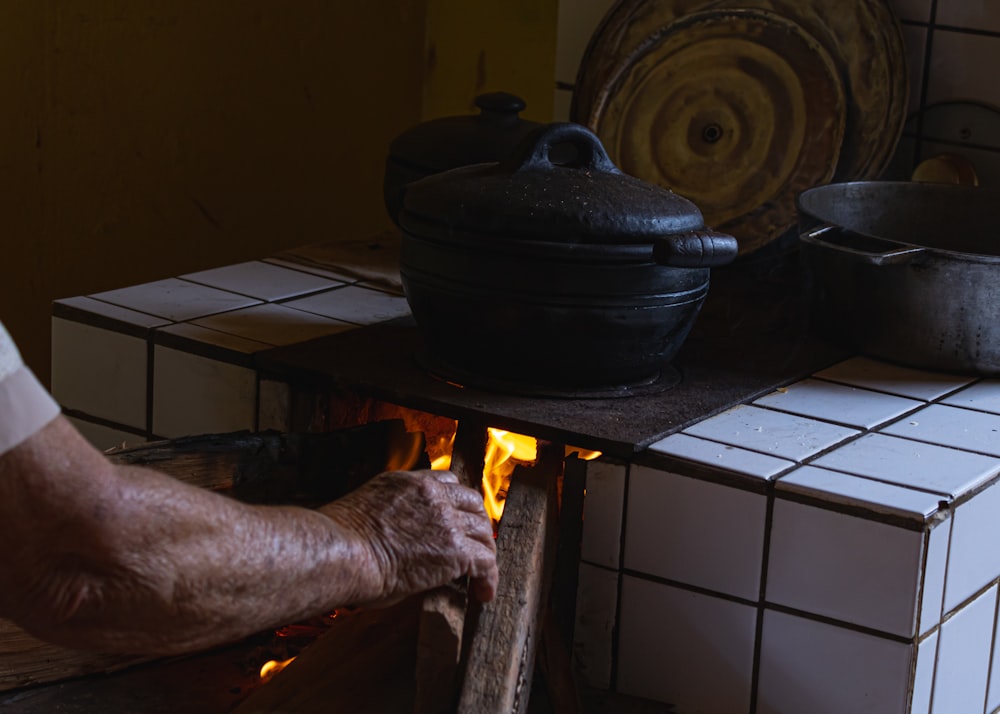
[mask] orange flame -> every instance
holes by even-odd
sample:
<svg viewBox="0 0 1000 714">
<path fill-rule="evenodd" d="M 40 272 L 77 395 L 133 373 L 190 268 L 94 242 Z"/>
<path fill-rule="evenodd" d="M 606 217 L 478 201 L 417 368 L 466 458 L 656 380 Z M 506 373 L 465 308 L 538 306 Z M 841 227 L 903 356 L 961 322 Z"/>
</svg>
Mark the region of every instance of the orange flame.
<svg viewBox="0 0 1000 714">
<path fill-rule="evenodd" d="M 484 502 L 487 513 L 496 525 L 499 521 L 503 512 L 506 495 L 512 473 L 517 465 L 532 465 L 537 459 L 537 438 L 490 427 L 488 431 L 488 439 L 484 460 L 483 480 Z M 436 445 L 434 451 L 441 454 L 431 460 L 431 468 L 437 470 L 446 470 L 450 467 L 455 436 L 453 432 L 449 441 L 443 438 Z M 571 447 L 565 447 L 565 456 L 573 454 L 583 460 L 592 460 L 601 456 L 603 452 Z"/>
<path fill-rule="evenodd" d="M 576 447 L 565 447 L 565 456 L 569 456 L 575 454 L 579 459 L 587 461 L 593 460 L 598 458 L 602 455 L 602 451 L 596 451 L 584 449 Z"/>
<path fill-rule="evenodd" d="M 270 660 L 261 667 L 259 675 L 261 682 L 267 682 L 297 658 L 293 657 L 282 661 L 274 660 Z"/>
<path fill-rule="evenodd" d="M 494 523 L 498 523 L 502 515 L 510 479 L 515 467 L 520 464 L 530 464 L 537 460 L 537 442 L 535 438 L 489 427 L 488 432 L 489 436 L 484 459 L 483 486 L 486 511 Z"/>
<path fill-rule="evenodd" d="M 435 470 L 446 470 L 450 467 L 451 461 L 451 456 L 454 444 L 456 432 L 452 431 L 450 438 L 441 437 L 433 444 L 428 444 L 428 453 L 431 458 L 431 468 Z M 439 454 L 435 458 L 434 453 Z"/>
</svg>

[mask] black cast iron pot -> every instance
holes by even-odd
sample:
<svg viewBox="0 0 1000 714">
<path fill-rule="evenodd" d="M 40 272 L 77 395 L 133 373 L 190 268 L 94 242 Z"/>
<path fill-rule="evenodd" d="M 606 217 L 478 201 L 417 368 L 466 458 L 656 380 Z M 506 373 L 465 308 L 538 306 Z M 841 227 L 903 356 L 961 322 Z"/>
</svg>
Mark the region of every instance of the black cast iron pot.
<svg viewBox="0 0 1000 714">
<path fill-rule="evenodd" d="M 576 396 L 622 396 L 656 387 L 689 332 L 707 294 L 710 268 L 732 262 L 739 250 L 735 238 L 706 229 L 701 213 L 691 202 L 671 192 L 623 174 L 608 157 L 597 136 L 580 125 L 565 123 L 543 126 L 529 134 L 506 161 L 458 168 L 407 185 L 399 220 L 402 229 L 401 276 L 407 299 L 426 345 L 425 361 L 438 373 L 464 383 L 524 393 Z M 570 163 L 555 163 L 550 156 L 575 155 Z"/>
<path fill-rule="evenodd" d="M 388 215 L 395 223 L 401 206 L 402 189 L 406 184 L 443 171 L 469 165 L 499 161 L 507 156 L 528 133 L 540 126 L 539 123 L 522 118 L 519 113 L 527 107 L 525 101 L 518 96 L 507 92 L 493 92 L 476 96 L 474 104 L 480 110 L 478 114 L 444 117 L 424 122 L 408 129 L 391 141 L 383 175 L 383 197 Z"/>
</svg>

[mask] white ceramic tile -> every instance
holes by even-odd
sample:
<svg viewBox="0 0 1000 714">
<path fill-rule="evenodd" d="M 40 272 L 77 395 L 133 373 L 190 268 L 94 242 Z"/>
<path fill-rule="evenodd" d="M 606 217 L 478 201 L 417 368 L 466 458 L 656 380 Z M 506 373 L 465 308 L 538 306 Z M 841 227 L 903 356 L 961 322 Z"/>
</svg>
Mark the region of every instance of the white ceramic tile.
<svg viewBox="0 0 1000 714">
<path fill-rule="evenodd" d="M 599 461 L 587 462 L 586 469 L 586 492 L 581 542 L 581 559 L 595 564 L 613 568 L 619 567 L 622 533 L 626 471 L 626 466 Z"/>
<path fill-rule="evenodd" d="M 808 379 L 770 393 L 754 401 L 756 405 L 865 429 L 869 429 L 921 406 L 923 402 L 846 385 L 815 379 Z"/>
<path fill-rule="evenodd" d="M 855 357 L 817 372 L 815 376 L 837 382 L 922 400 L 932 400 L 971 382 L 973 378 L 914 369 L 895 365 L 864 357 Z"/>
<path fill-rule="evenodd" d="M 799 461 L 857 434 L 857 430 L 803 417 L 751 406 L 741 405 L 702 421 L 684 430 L 688 434 L 709 439 L 786 459 Z"/>
<path fill-rule="evenodd" d="M 157 345 L 154 353 L 153 434 L 166 438 L 254 429 L 256 405 L 256 375 L 253 370 Z"/>
<path fill-rule="evenodd" d="M 941 618 L 952 520 L 948 519 L 936 524 L 928 533 L 923 580 L 921 587 L 921 604 L 918 631 L 922 636 L 940 622 Z"/>
<path fill-rule="evenodd" d="M 913 679 L 910 707 L 906 714 L 930 714 L 930 706 L 936 661 L 938 638 L 938 631 L 935 631 L 917 644 L 917 657 Z"/>
<path fill-rule="evenodd" d="M 932 706 L 932 714 L 956 714 L 960 712 L 983 712 L 986 697 L 994 628 L 997 589 L 995 585 L 941 625 Z"/>
<path fill-rule="evenodd" d="M 755 601 L 759 598 L 767 500 L 764 495 L 633 464 L 630 470 L 624 556 L 625 567 L 636 571 Z"/>
<path fill-rule="evenodd" d="M 962 100 L 972 98 L 995 105 L 1000 104 L 1000 88 L 995 81 L 994 73 L 987 68 L 996 67 L 1000 59 L 1000 37 L 979 35 L 938 29 L 934 33 L 930 59 L 927 102 Z"/>
<path fill-rule="evenodd" d="M 805 465 L 781 478 L 777 483 L 778 490 L 811 496 L 834 503 L 857 506 L 875 511 L 909 518 L 922 522 L 928 517 L 939 510 L 941 496 L 921 491 L 835 471 Z"/>
<path fill-rule="evenodd" d="M 984 380 L 959 391 L 943 399 L 942 403 L 954 406 L 967 408 L 996 414 L 1000 414 L 1000 380 Z"/>
<path fill-rule="evenodd" d="M 937 9 L 935 20 L 938 25 L 944 25 L 953 27 L 1000 32 L 1000 5 L 993 0 L 946 0 L 937 4 Z"/>
<path fill-rule="evenodd" d="M 359 279 L 352 276 L 347 272 L 342 272 L 332 268 L 313 265 L 275 257 L 264 258 L 263 262 L 277 266 L 300 271 L 342 283 L 351 283 L 355 282 Z"/>
<path fill-rule="evenodd" d="M 1000 521 L 997 515 L 1000 511 L 1000 484 L 994 484 L 955 508 L 951 533 L 949 558 L 945 590 L 944 609 L 947 613 L 988 583 L 1000 575 Z"/>
<path fill-rule="evenodd" d="M 974 411 L 945 405 L 932 404 L 880 430 L 884 433 L 950 447 L 1000 456 L 1000 415 Z"/>
<path fill-rule="evenodd" d="M 381 281 L 360 280 L 354 284 L 358 287 L 365 288 L 372 290 L 378 291 L 399 297 L 405 297 L 405 292 L 401 285 L 398 286 L 386 284 Z"/>
<path fill-rule="evenodd" d="M 1000 707 L 1000 620 L 994 621 L 994 628 L 992 654 L 986 705 L 986 712 L 993 712 Z"/>
<path fill-rule="evenodd" d="M 920 108 L 926 52 L 926 40 L 928 32 L 927 27 L 908 25 L 904 25 L 901 29 L 904 41 L 906 56 L 906 63 L 909 79 L 909 98 L 907 110 L 908 115 L 911 115 Z"/>
<path fill-rule="evenodd" d="M 246 355 L 256 353 L 271 348 L 273 345 L 208 328 L 192 323 L 176 323 L 157 330 L 158 337 L 166 334 L 203 344 Z M 247 308 L 251 310 L 256 308 Z"/>
<path fill-rule="evenodd" d="M 610 688 L 613 657 L 613 640 L 617 611 L 619 573 L 580 562 L 575 615 L 574 638 L 572 658 L 575 671 L 592 687 L 604 690 Z"/>
<path fill-rule="evenodd" d="M 146 430 L 147 341 L 143 339 L 54 317 L 51 322 L 52 336 L 52 391 L 55 398 L 63 407 L 76 410 L 139 430 Z"/>
<path fill-rule="evenodd" d="M 619 639 L 617 687 L 620 693 L 672 704 L 680 712 L 715 712 L 733 714 L 749 711 L 757 614 L 754 607 L 623 575 Z"/>
<path fill-rule="evenodd" d="M 994 107 L 968 100 L 941 103 L 927 107 L 922 116 L 921 133 L 927 143 L 923 148 L 921 159 L 945 153 L 956 153 L 970 161 L 979 173 L 981 168 L 971 145 L 996 148 L 1000 145 L 1000 115 Z M 911 122 L 911 131 L 916 129 L 915 122 Z"/>
<path fill-rule="evenodd" d="M 260 261 L 249 261 L 219 268 L 182 275 L 181 278 L 204 285 L 268 301 L 274 301 L 341 286 L 345 283 Z"/>
<path fill-rule="evenodd" d="M 123 446 L 135 446 L 146 442 L 145 438 L 136 434 L 77 418 L 67 417 L 81 435 L 89 441 L 94 447 L 103 452 Z"/>
<path fill-rule="evenodd" d="M 943 495 L 955 497 L 984 482 L 996 473 L 1000 465 L 995 458 L 882 434 L 869 434 L 817 458 L 812 465 L 843 471 L 905 486 L 923 489 Z"/>
<path fill-rule="evenodd" d="M 921 22 L 928 22 L 930 18 L 931 6 L 931 0 L 892 0 L 892 6 L 897 15 L 900 20 L 907 20 Z"/>
<path fill-rule="evenodd" d="M 577 70 L 590 38 L 607 10 L 614 4 L 614 0 L 559 0 L 558 7 L 556 50 L 556 80 L 571 83 L 575 81 Z"/>
<path fill-rule="evenodd" d="M 353 238 L 341 235 L 334 240 L 304 246 L 280 253 L 272 257 L 316 268 L 320 268 L 344 274 L 354 280 L 361 280 L 398 291 L 402 288 L 399 270 L 399 261 L 402 233 L 395 227 L 376 235 Z"/>
<path fill-rule="evenodd" d="M 259 300 L 174 278 L 162 280 L 135 286 L 93 294 L 93 298 L 172 321 L 182 321 L 257 304 Z"/>
<path fill-rule="evenodd" d="M 286 306 L 348 322 L 363 325 L 373 324 L 405 316 L 410 314 L 408 303 L 404 297 L 380 291 L 352 285 L 284 303 Z"/>
<path fill-rule="evenodd" d="M 916 165 L 917 143 L 913 137 L 904 135 L 900 139 L 894 153 L 882 175 L 882 180 L 897 181 L 909 181 Z"/>
<path fill-rule="evenodd" d="M 290 308 L 283 304 L 262 304 L 246 308 L 195 320 L 193 324 L 203 327 L 272 345 L 286 345 L 295 344 L 328 335 L 354 329 L 353 325 L 316 314 Z"/>
<path fill-rule="evenodd" d="M 267 379 L 260 379 L 259 386 L 258 430 L 262 431 L 271 430 L 286 432 L 291 429 L 291 386 L 285 382 Z"/>
<path fill-rule="evenodd" d="M 63 306 L 88 313 L 93 315 L 145 329 L 149 329 L 169 324 L 167 320 L 150 315 L 107 303 L 84 296 L 78 296 L 54 301 L 54 306 Z"/>
<path fill-rule="evenodd" d="M 795 462 L 700 438 L 681 433 L 675 433 L 649 446 L 650 451 L 670 455 L 737 473 L 767 480 L 795 466 Z"/>
<path fill-rule="evenodd" d="M 913 645 L 780 612 L 768 610 L 764 613 L 756 714 L 840 714 L 905 712 Z"/>
<path fill-rule="evenodd" d="M 766 601 L 904 637 L 912 636 L 915 630 L 917 599 L 923 554 L 923 533 L 778 498 L 774 502 L 766 590 Z"/>
</svg>

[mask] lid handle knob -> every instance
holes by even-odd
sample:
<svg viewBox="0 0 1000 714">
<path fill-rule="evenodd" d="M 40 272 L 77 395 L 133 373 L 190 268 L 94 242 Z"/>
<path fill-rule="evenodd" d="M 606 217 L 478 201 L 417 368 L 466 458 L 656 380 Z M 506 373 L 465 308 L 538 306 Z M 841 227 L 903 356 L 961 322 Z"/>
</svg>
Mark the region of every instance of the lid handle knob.
<svg viewBox="0 0 1000 714">
<path fill-rule="evenodd" d="M 481 110 L 480 117 L 489 118 L 513 118 L 526 108 L 526 102 L 520 97 L 511 93 L 499 91 L 482 94 L 477 96 L 474 101 L 475 106 Z"/>
<path fill-rule="evenodd" d="M 596 135 L 584 126 L 570 122 L 560 122 L 542 126 L 528 134 L 514 150 L 508 159 L 502 162 L 502 166 L 514 172 L 525 170 L 547 170 L 566 169 L 601 172 L 620 174 L 621 172 L 609 157 L 600 140 Z M 565 158 L 559 161 L 553 157 Z"/>
</svg>

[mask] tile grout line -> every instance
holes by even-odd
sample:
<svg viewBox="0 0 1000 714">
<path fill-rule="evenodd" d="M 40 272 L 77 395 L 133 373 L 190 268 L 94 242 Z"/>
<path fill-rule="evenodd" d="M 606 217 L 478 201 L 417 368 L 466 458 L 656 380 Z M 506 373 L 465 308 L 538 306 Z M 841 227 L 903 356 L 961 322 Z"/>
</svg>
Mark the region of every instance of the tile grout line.
<svg viewBox="0 0 1000 714">
<path fill-rule="evenodd" d="M 993 632 L 991 638 L 991 644 L 990 653 L 987 670 L 987 678 L 984 697 L 983 708 L 985 712 L 989 701 L 990 687 L 994 684 L 992 674 L 997 642 L 997 628 L 998 616 L 1000 616 L 1000 587 L 998 589 L 994 606 L 993 627 Z"/>
<path fill-rule="evenodd" d="M 770 547 L 775 501 L 776 481 L 770 481 L 768 485 L 764 525 L 760 579 L 758 594 L 758 602 L 756 608 L 755 639 L 752 659 L 750 705 L 749 714 L 756 714 L 759 695 L 759 679 L 760 675 L 764 617 L 766 608 L 766 594 Z"/>
<path fill-rule="evenodd" d="M 632 463 L 626 463 L 625 468 L 622 508 L 622 516 L 620 528 L 619 556 L 618 560 L 616 597 L 614 622 L 611 635 L 611 666 L 609 687 L 612 692 L 618 692 L 618 676 L 621 624 L 624 576 L 626 572 L 625 563 L 626 535 L 627 528 L 629 495 Z"/>
<path fill-rule="evenodd" d="M 943 631 L 947 585 L 948 581 L 948 573 L 951 560 L 951 553 L 953 542 L 952 538 L 954 529 L 954 512 L 948 523 L 949 533 L 948 548 L 946 559 L 944 573 L 944 581 L 942 585 L 941 602 L 940 609 L 937 620 L 938 636 L 934 648 L 934 666 L 932 674 L 931 688 L 928 696 L 930 709 L 933 709 L 934 696 L 937 685 L 937 675 L 941 643 L 943 636 Z"/>
<path fill-rule="evenodd" d="M 923 134 L 924 122 L 924 116 L 927 105 L 928 90 L 930 79 L 930 74 L 934 35 L 936 26 L 938 0 L 931 0 L 930 13 L 925 42 L 918 109 L 916 119 L 916 134 L 911 172 L 915 170 L 920 161 L 924 140 Z"/>
</svg>

